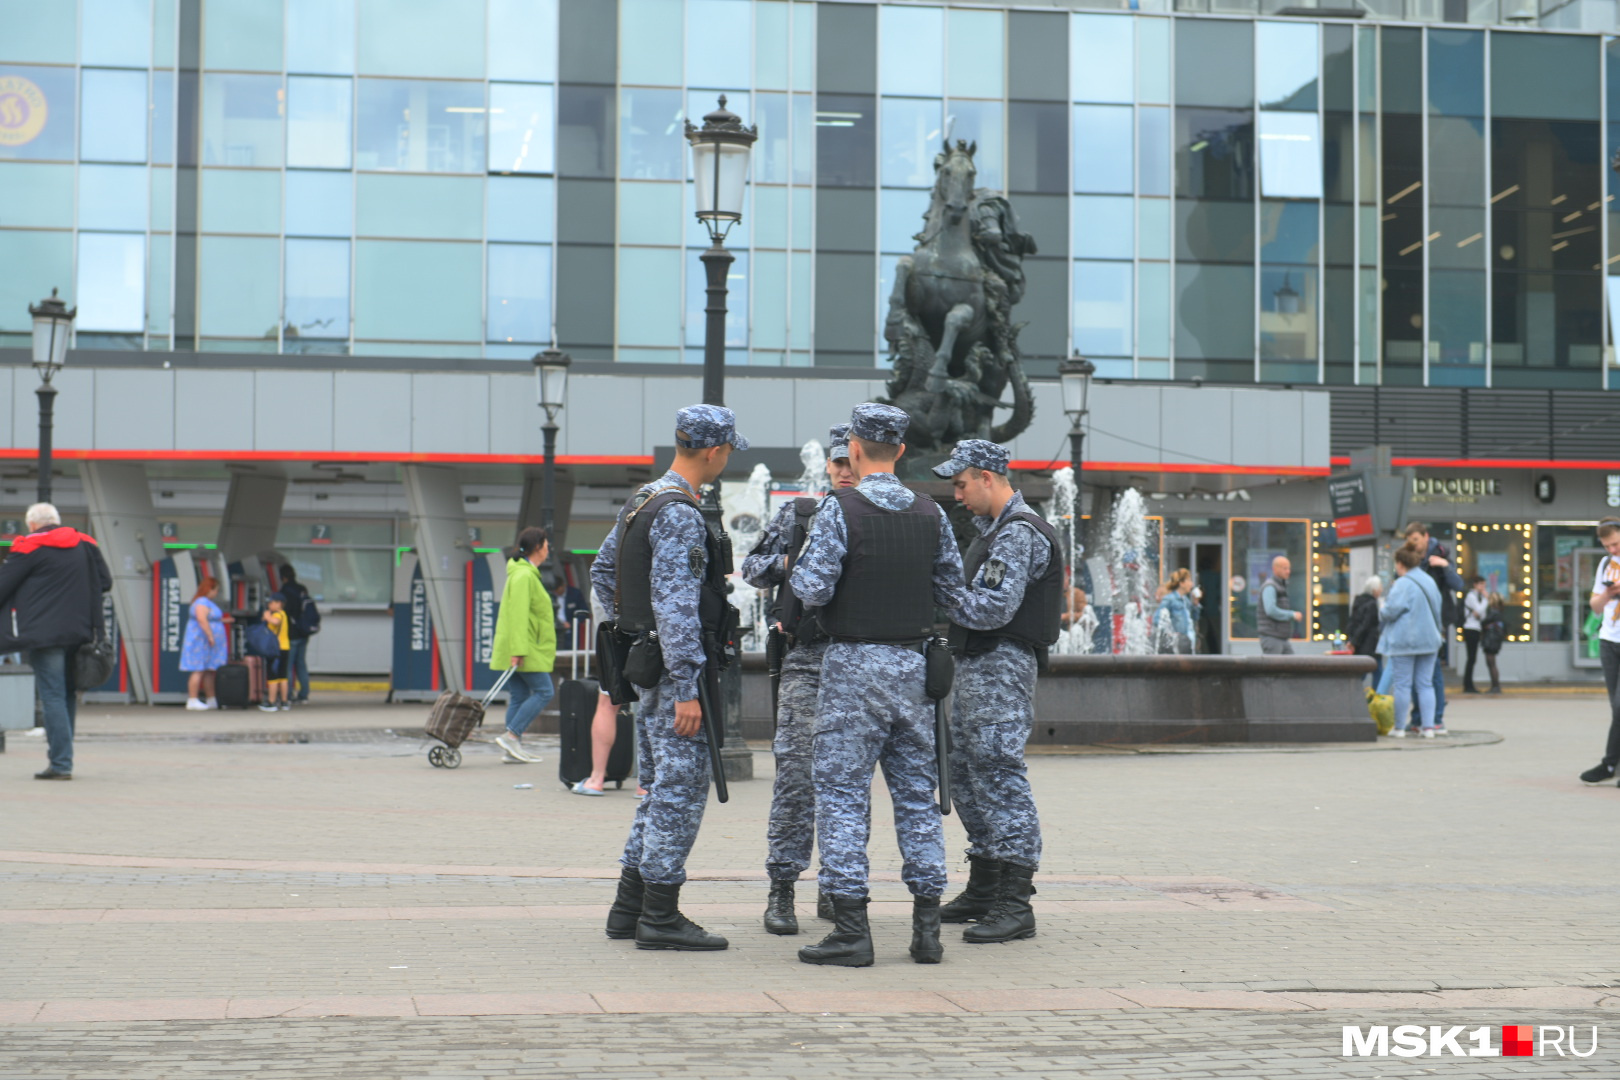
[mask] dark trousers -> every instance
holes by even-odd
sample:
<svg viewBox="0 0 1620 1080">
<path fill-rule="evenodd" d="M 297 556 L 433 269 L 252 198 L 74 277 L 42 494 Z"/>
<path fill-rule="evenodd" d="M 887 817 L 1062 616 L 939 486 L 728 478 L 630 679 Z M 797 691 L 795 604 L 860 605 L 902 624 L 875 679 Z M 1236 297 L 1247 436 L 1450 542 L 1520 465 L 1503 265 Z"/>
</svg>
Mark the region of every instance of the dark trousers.
<svg viewBox="0 0 1620 1080">
<path fill-rule="evenodd" d="M 1463 679 L 1463 687 L 1465 692 L 1477 692 L 1474 683 L 1474 674 L 1481 634 L 1481 630 L 1464 628 L 1463 634 L 1466 651 L 1466 661 Z"/>
<path fill-rule="evenodd" d="M 1600 643 L 1600 654 L 1611 710 L 1611 727 L 1609 731 L 1606 750 L 1603 762 L 1612 767 L 1620 766 L 1620 644 L 1603 639 Z"/>
</svg>

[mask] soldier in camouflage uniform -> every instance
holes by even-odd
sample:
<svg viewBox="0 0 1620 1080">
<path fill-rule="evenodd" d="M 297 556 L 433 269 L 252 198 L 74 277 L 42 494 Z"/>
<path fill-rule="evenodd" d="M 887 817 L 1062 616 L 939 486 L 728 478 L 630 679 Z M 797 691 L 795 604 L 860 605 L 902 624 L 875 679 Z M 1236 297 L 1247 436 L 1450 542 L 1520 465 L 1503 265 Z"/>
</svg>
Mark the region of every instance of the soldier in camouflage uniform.
<svg viewBox="0 0 1620 1080">
<path fill-rule="evenodd" d="M 861 479 L 857 487 L 827 496 L 817 514 L 804 551 L 790 578 L 791 586 L 833 640 L 826 652 L 817 704 L 813 756 L 817 840 L 821 858 L 820 887 L 833 898 L 835 929 L 821 943 L 799 950 L 803 963 L 866 967 L 875 961 L 867 917 L 870 790 L 874 767 L 881 763 L 892 800 L 905 883 L 914 896 L 911 956 L 919 963 L 939 963 L 939 898 L 946 884 L 942 822 L 933 794 L 937 784 L 933 703 L 925 696 L 923 646 L 932 631 L 935 605 L 954 611 L 963 585 L 961 559 L 947 517 L 934 502 L 907 489 L 893 473 L 908 422 L 907 414 L 895 407 L 868 403 L 856 407 L 851 420 L 850 462 Z"/>
<path fill-rule="evenodd" d="M 799 928 L 794 907 L 795 881 L 809 867 L 814 836 L 814 795 L 811 764 L 811 747 L 821 668 L 828 641 L 812 617 L 807 619 L 786 584 L 787 574 L 805 542 L 801 501 L 814 507 L 815 501 L 795 499 L 781 507 L 742 566 L 742 577 L 757 589 L 778 589 L 773 615 L 778 631 L 788 636 L 788 649 L 781 666 L 773 747 L 776 775 L 769 820 L 766 870 L 772 884 L 763 926 L 772 934 L 796 934 Z M 848 424 L 838 424 L 830 429 L 826 472 L 835 489 L 855 486 L 856 478 L 848 460 Z M 818 914 L 831 919 L 831 898 L 818 896 Z M 793 624 L 784 628 L 783 617 Z"/>
<path fill-rule="evenodd" d="M 955 683 L 950 766 L 954 802 L 969 838 L 970 880 L 964 892 L 941 909 L 942 922 L 978 922 L 963 931 L 968 943 L 1002 942 L 1035 936 L 1035 921 L 1029 901 L 1041 852 L 1041 832 L 1023 754 L 1034 722 L 1033 699 L 1039 657 L 1058 637 L 1062 607 L 1062 568 L 1055 533 L 1008 484 L 1009 451 L 985 440 L 963 440 L 934 474 L 952 479 L 956 498 L 974 513 L 979 535 L 964 559 L 969 580 L 953 624 L 952 643 L 960 652 Z"/>
<path fill-rule="evenodd" d="M 638 948 L 698 951 L 725 949 L 729 943 L 682 916 L 678 909 L 679 889 L 686 879 L 685 864 L 702 820 L 710 781 L 709 751 L 702 732 L 698 685 L 706 662 L 699 602 L 714 547 L 697 504 L 698 488 L 719 478 L 733 449 L 746 449 L 748 442 L 736 433 L 733 412 L 721 406 L 699 405 L 681 409 L 676 418 L 676 458 L 669 472 L 641 489 L 621 513 L 619 525 L 605 540 L 591 570 L 594 593 L 609 616 L 625 626 L 633 604 L 654 619 L 665 671 L 655 687 L 641 691 L 636 713 L 641 783 L 649 792 L 638 807 L 622 859 L 621 881 L 605 930 L 610 938 L 635 938 Z M 648 581 L 620 580 L 620 566 L 646 566 Z M 652 517 L 639 517 L 645 506 Z"/>
</svg>

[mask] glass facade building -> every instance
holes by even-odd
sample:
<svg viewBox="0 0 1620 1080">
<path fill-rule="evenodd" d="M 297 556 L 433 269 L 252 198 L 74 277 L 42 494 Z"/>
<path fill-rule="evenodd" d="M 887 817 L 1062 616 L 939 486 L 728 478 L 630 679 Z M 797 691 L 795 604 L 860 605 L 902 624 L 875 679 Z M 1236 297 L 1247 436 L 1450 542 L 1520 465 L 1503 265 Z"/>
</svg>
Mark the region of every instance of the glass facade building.
<svg viewBox="0 0 1620 1080">
<path fill-rule="evenodd" d="M 1498 4 L 1391 2 L 1367 20 L 1277 16 L 1206 3 L 1143 11 L 752 0 L 71 0 L 0 7 L 0 346 L 26 344 L 28 305 L 56 288 L 79 308 L 80 347 L 524 360 L 553 339 L 581 359 L 677 364 L 701 359 L 704 231 L 693 218 L 684 122 L 712 109 L 719 94 L 758 131 L 745 221 L 733 233 L 728 355 L 733 364 L 884 367 L 881 330 L 896 261 L 913 247 L 944 138 L 973 141 L 980 185 L 1006 190 L 1039 251 L 1027 259 L 1020 345 L 1037 375 L 1077 350 L 1109 377 L 1242 383 L 1596 389 L 1609 385 L 1620 248 L 1611 205 L 1620 183 L 1608 164 L 1620 138 L 1620 40 L 1601 33 L 1500 26 Z"/>
</svg>

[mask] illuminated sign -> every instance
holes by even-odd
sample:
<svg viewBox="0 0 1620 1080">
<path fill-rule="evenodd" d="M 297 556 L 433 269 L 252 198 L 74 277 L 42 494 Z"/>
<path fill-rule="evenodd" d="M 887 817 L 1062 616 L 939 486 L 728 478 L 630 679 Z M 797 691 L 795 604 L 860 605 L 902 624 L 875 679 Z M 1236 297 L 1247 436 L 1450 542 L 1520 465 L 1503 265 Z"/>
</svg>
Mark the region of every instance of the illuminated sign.
<svg viewBox="0 0 1620 1080">
<path fill-rule="evenodd" d="M 17 147 L 29 143 L 42 133 L 48 118 L 48 104 L 43 91 L 34 82 L 19 76 L 0 76 L 0 147 Z"/>
</svg>

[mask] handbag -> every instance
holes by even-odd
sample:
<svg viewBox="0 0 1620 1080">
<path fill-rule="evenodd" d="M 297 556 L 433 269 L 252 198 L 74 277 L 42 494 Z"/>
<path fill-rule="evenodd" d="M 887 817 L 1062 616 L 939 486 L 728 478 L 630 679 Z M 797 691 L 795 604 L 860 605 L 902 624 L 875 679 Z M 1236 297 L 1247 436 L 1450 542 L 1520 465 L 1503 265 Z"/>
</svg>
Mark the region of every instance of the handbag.
<svg viewBox="0 0 1620 1080">
<path fill-rule="evenodd" d="M 116 661 L 113 644 L 107 637 L 102 616 L 101 606 L 98 602 L 101 593 L 92 586 L 97 578 L 88 545 L 83 545 L 85 549 L 85 559 L 92 583 L 91 594 L 91 623 L 94 629 L 94 637 L 91 642 L 80 646 L 74 657 L 74 688 L 81 691 L 93 689 L 102 685 L 110 679 L 115 669 Z"/>
</svg>

